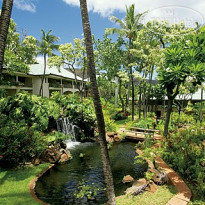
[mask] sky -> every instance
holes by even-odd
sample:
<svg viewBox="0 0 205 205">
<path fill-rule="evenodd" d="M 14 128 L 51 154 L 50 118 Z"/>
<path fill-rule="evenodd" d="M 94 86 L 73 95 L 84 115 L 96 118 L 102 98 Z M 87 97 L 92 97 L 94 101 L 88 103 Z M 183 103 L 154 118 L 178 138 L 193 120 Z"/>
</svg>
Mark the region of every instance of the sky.
<svg viewBox="0 0 205 205">
<path fill-rule="evenodd" d="M 52 30 L 54 35 L 60 37 L 60 43 L 72 42 L 74 38 L 82 38 L 82 25 L 79 4 L 79 0 L 14 0 L 14 5 L 12 13 L 12 17 L 17 24 L 17 30 L 24 35 L 31 35 L 40 40 L 42 28 L 46 31 Z M 162 20 L 165 16 L 169 19 L 181 20 L 185 19 L 190 25 L 197 19 L 201 24 L 204 23 L 205 0 L 131 0 L 87 0 L 92 33 L 94 34 L 96 38 L 102 38 L 106 28 L 115 27 L 116 25 L 109 20 L 109 17 L 113 15 L 122 18 L 125 16 L 125 5 L 130 6 L 133 2 L 136 8 L 136 12 L 143 12 L 149 10 L 147 17 L 151 19 L 155 17 Z M 2 6 L 2 0 L 0 0 L 0 6 Z"/>
</svg>

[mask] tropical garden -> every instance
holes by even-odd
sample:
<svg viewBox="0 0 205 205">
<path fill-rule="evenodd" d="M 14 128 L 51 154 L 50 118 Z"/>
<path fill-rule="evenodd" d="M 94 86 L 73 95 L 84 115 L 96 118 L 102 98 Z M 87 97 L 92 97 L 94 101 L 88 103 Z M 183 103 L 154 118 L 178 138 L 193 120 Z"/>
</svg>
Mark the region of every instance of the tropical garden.
<svg viewBox="0 0 205 205">
<path fill-rule="evenodd" d="M 205 204 L 205 122 L 204 117 L 205 109 L 203 92 L 205 79 L 205 26 L 196 24 L 196 28 L 187 28 L 184 23 L 176 24 L 171 24 L 165 21 L 150 21 L 142 24 L 143 17 L 146 13 L 136 13 L 134 4 L 126 8 L 126 15 L 122 20 L 114 16 L 109 19 L 117 24 L 115 28 L 107 28 L 101 39 L 97 39 L 91 33 L 86 1 L 80 0 L 84 38 L 59 45 L 59 38 L 52 33 L 56 31 L 41 29 L 42 38 L 38 40 L 32 36 L 27 36 L 22 39 L 16 29 L 16 24 L 11 17 L 13 0 L 3 0 L 0 21 L 0 204 L 36 204 L 40 203 L 59 204 L 165 204 L 178 192 L 171 184 L 156 180 L 156 169 L 158 174 L 167 174 L 159 171 L 155 162 L 157 157 L 161 157 L 183 180 L 188 186 L 192 193 L 190 204 Z M 46 71 L 52 66 L 59 68 L 65 66 L 74 76 L 74 82 L 78 83 L 76 68 L 80 69 L 83 77 L 80 83 L 84 83 L 87 75 L 86 88 L 89 92 L 86 96 L 84 86 L 79 87 L 79 95 L 62 95 L 58 92 L 53 92 L 50 98 L 43 97 L 43 83 L 46 77 Z M 38 96 L 24 91 L 18 91 L 15 95 L 9 96 L 6 89 L 1 86 L 21 86 L 20 82 L 15 82 L 12 77 L 18 72 L 28 74 L 30 64 L 35 64 L 38 55 L 44 58 L 43 75 Z M 64 123 L 63 119 L 69 119 L 79 130 L 75 136 L 64 132 L 59 128 L 57 123 L 59 119 Z M 35 184 L 35 196 L 30 195 L 29 182 L 51 164 L 56 164 L 52 168 L 38 179 Z M 133 191 L 132 182 L 141 178 L 145 180 L 146 186 L 139 186 Z M 155 184 L 157 191 L 152 192 L 146 191 L 150 184 Z M 76 148 L 65 147 L 75 139 Z M 150 162 L 156 168 L 154 172 L 150 170 Z M 195 100 L 194 95 L 198 92 L 200 97 Z M 5 69 L 10 77 L 4 75 Z M 140 131 L 141 139 L 137 138 Z M 167 182 L 167 176 L 162 178 Z M 156 131 L 158 138 L 154 138 Z"/>
</svg>

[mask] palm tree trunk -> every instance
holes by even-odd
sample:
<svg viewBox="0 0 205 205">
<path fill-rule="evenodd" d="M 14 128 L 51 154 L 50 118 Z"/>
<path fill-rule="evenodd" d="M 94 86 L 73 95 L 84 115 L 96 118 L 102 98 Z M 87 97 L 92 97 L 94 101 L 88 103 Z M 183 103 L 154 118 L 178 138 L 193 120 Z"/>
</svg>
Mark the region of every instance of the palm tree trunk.
<svg viewBox="0 0 205 205">
<path fill-rule="evenodd" d="M 168 133 L 168 128 L 170 120 L 171 113 L 172 111 L 173 99 L 172 99 L 168 97 L 168 106 L 165 120 L 164 131 L 164 137 L 167 137 Z"/>
<path fill-rule="evenodd" d="M 86 0 L 80 0 L 80 4 L 81 10 L 83 28 L 85 39 L 86 47 L 88 62 L 88 69 L 89 71 L 92 90 L 93 99 L 94 103 L 97 122 L 99 133 L 99 139 L 101 154 L 103 166 L 104 174 L 106 185 L 106 191 L 108 199 L 108 203 L 111 205 L 115 205 L 116 204 L 115 197 L 113 180 L 108 150 L 107 148 L 107 144 L 105 136 L 105 127 L 104 118 L 102 110 L 102 107 L 100 99 L 99 94 L 96 78 L 95 65 L 94 61 L 93 48 L 91 32 L 88 14 Z"/>
<path fill-rule="evenodd" d="M 134 97 L 135 97 L 134 94 L 134 82 L 133 75 L 132 66 L 127 65 L 130 67 L 130 78 L 131 82 L 132 94 L 132 104 L 131 108 L 132 106 L 131 112 L 132 110 L 132 122 L 134 119 L 134 102 L 135 104 Z M 131 56 L 130 49 L 134 48 L 133 47 L 133 44 L 131 39 L 129 37 L 129 44 L 128 59 L 128 64 L 132 63 L 131 62 Z"/>
<path fill-rule="evenodd" d="M 139 114 L 138 112 L 139 116 L 139 119 L 141 119 L 141 114 L 142 100 L 142 91 L 141 84 L 140 82 L 139 89 L 139 100 L 138 104 L 140 105 L 138 105 L 139 111 L 138 109 Z"/>
<path fill-rule="evenodd" d="M 11 13 L 12 13 L 13 1 L 14 0 L 3 0 L 2 11 L 1 10 L 0 23 L 0 75 L 1 75 L 3 68 L 4 56 L 4 52 L 5 52 L 7 36 L 9 28 Z"/>
<path fill-rule="evenodd" d="M 203 115 L 203 89 L 201 86 L 201 101 L 200 114 L 200 127 L 202 127 Z"/>
<path fill-rule="evenodd" d="M 122 106 L 122 110 L 125 114 L 126 109 L 125 108 L 124 102 L 122 98 L 121 90 L 122 82 L 121 84 L 121 79 L 119 79 L 119 98 Z"/>
<path fill-rule="evenodd" d="M 43 85 L 45 78 L 46 68 L 47 64 L 46 59 L 46 54 L 44 54 L 44 73 L 42 79 L 41 86 L 39 92 L 39 96 L 40 94 L 43 98 Z"/>
</svg>

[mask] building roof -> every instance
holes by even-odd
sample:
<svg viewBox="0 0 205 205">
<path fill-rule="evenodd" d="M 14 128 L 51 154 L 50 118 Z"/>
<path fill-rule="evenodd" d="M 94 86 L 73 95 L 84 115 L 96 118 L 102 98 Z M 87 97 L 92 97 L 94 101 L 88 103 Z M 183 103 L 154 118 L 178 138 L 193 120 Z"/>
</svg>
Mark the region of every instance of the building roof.
<svg viewBox="0 0 205 205">
<path fill-rule="evenodd" d="M 83 78 L 83 70 L 79 68 L 75 68 L 76 75 L 80 77 L 81 78 Z M 90 78 L 89 77 L 87 73 L 87 71 L 85 71 L 84 74 L 84 79 Z M 69 68 L 64 68 L 68 71 L 69 71 Z"/>
<path fill-rule="evenodd" d="M 75 78 L 74 74 L 67 70 L 61 67 L 62 68 L 58 68 L 55 66 L 50 67 L 48 66 L 46 70 L 45 75 L 52 75 L 65 78 L 71 79 L 75 79 Z M 31 75 L 38 76 L 42 76 L 44 73 L 44 64 L 31 64 L 33 65 L 29 65 L 30 70 L 29 70 L 28 74 Z M 77 80 L 82 80 L 82 78 L 77 76 Z"/>
</svg>

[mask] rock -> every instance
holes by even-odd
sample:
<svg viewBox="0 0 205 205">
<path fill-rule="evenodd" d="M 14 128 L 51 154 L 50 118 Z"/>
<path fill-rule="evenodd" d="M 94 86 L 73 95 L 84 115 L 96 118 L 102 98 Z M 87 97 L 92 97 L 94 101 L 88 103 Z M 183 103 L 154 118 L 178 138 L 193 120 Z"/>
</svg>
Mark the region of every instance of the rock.
<svg viewBox="0 0 205 205">
<path fill-rule="evenodd" d="M 39 165 L 41 162 L 39 158 L 36 158 L 33 163 L 35 165 Z"/>
<path fill-rule="evenodd" d="M 62 149 L 66 149 L 66 144 L 64 142 L 60 142 L 60 146 Z"/>
<path fill-rule="evenodd" d="M 140 193 L 144 192 L 144 191 L 148 184 L 146 180 L 146 179 L 143 178 L 138 180 L 133 183 L 132 187 L 128 188 L 125 192 L 125 194 L 130 195 L 136 195 Z"/>
<path fill-rule="evenodd" d="M 49 147 L 51 148 L 46 149 L 42 154 L 40 158 L 41 158 L 42 161 L 51 163 L 55 163 L 59 161 L 62 154 L 61 153 L 61 152 L 53 147 Z"/>
<path fill-rule="evenodd" d="M 70 158 L 71 157 L 67 154 L 66 153 L 62 154 L 60 158 L 59 163 L 62 163 L 60 164 L 67 162 Z"/>
<path fill-rule="evenodd" d="M 150 181 L 150 182 L 146 188 L 144 189 L 149 192 L 154 193 L 157 191 L 158 187 L 153 181 Z"/>
<path fill-rule="evenodd" d="M 106 132 L 107 136 L 112 138 L 116 135 L 118 134 L 115 132 L 107 132 L 107 134 Z"/>
<path fill-rule="evenodd" d="M 153 175 L 152 179 L 157 185 L 162 185 L 167 183 L 168 179 L 167 174 L 163 171 L 162 171 L 155 169 L 149 169 L 151 170 L 147 170 L 149 171 L 147 172 L 154 173 L 154 177 Z"/>
<path fill-rule="evenodd" d="M 149 170 L 152 169 L 150 170 L 155 169 L 155 167 L 152 161 L 148 160 L 147 159 L 148 166 L 148 170 Z"/>
<path fill-rule="evenodd" d="M 124 175 L 122 182 L 125 183 L 129 183 L 134 181 L 134 178 L 132 176 L 128 175 L 127 175 L 125 177 Z"/>
<path fill-rule="evenodd" d="M 122 141 L 122 136 L 120 135 L 115 135 L 114 137 L 114 141 L 117 142 Z"/>
</svg>

